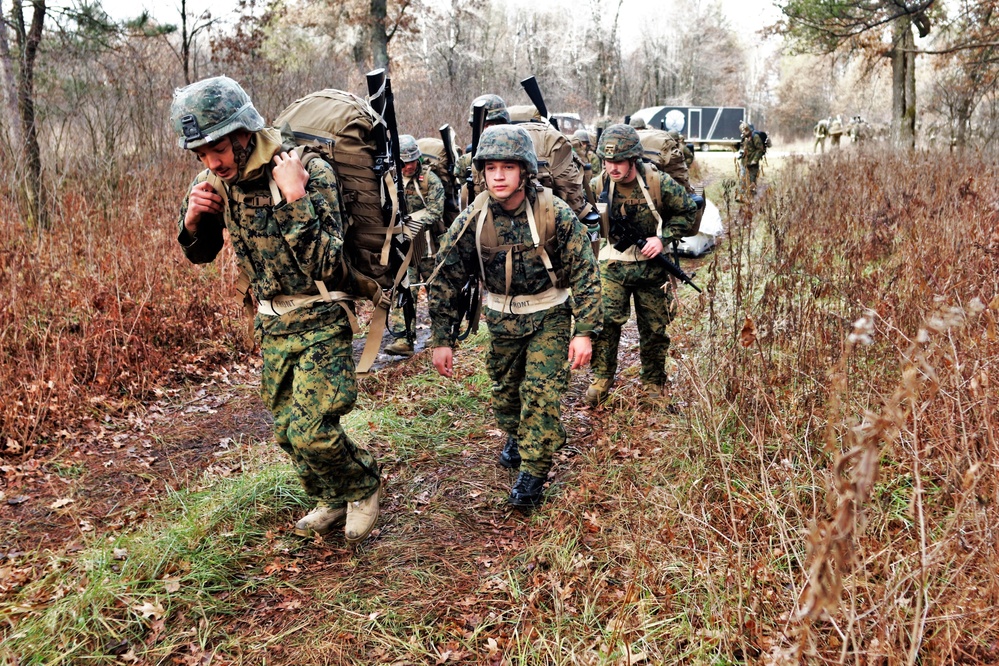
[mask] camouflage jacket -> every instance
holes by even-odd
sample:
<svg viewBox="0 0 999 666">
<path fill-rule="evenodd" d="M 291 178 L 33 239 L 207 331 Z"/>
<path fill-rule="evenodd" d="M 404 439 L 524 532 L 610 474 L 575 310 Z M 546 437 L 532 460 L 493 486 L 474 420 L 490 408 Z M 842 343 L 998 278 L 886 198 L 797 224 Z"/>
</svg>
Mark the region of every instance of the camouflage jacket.
<svg viewBox="0 0 999 666">
<path fill-rule="evenodd" d="M 425 166 L 421 165 L 415 177 L 406 179 L 404 177 L 406 202 L 408 211 L 411 215 L 423 210 L 427 211 L 423 216 L 423 221 L 427 228 L 431 229 L 435 236 L 441 235 L 447 229 L 442 227 L 445 201 L 445 190 L 440 178 Z"/>
<path fill-rule="evenodd" d="M 684 188 L 667 174 L 660 172 L 660 186 L 661 202 L 659 212 L 663 222 L 661 238 L 665 247 L 673 238 L 681 238 L 691 235 L 696 225 L 696 204 Z M 624 216 L 635 221 L 640 230 L 648 237 L 655 236 L 658 224 L 636 181 L 627 187 L 615 186 L 613 201 L 609 202 L 609 207 L 619 215 L 623 212 Z M 606 175 L 594 178 L 591 182 L 594 194 L 600 196 Z M 605 245 L 600 254 L 600 260 L 608 259 L 610 245 Z M 636 258 L 641 254 L 634 246 L 627 251 L 634 250 Z"/>
<path fill-rule="evenodd" d="M 593 150 L 586 150 L 586 159 L 591 166 L 591 175 L 595 175 L 601 172 L 602 168 L 602 164 L 600 159 Z"/>
<path fill-rule="evenodd" d="M 292 148 L 291 144 L 282 145 L 279 130 L 266 129 L 256 133 L 256 145 L 238 181 L 227 187 L 228 216 L 202 216 L 197 234 L 192 237 L 184 226 L 189 194 L 185 197 L 180 211 L 178 240 L 189 260 L 196 264 L 212 262 L 224 245 L 223 228 L 227 228 L 239 266 L 251 279 L 250 289 L 257 300 L 272 299 L 281 295 L 318 294 L 317 281 L 333 280 L 341 261 L 343 245 L 343 228 L 339 190 L 335 174 L 325 161 L 316 157 L 307 163 L 309 178 L 306 187 L 306 196 L 292 203 L 272 204 L 268 178 L 274 153 Z M 257 324 L 264 333 L 275 335 L 312 330 L 324 326 L 349 325 L 343 308 L 339 304 L 321 302 L 278 316 L 257 315 Z M 207 169 L 196 177 L 191 187 L 209 178 Z"/>
<path fill-rule="evenodd" d="M 741 151 L 741 163 L 746 166 L 757 166 L 763 157 L 765 151 L 765 147 L 762 139 L 758 133 L 754 131 L 749 134 L 744 136 L 740 147 Z"/>
<path fill-rule="evenodd" d="M 564 201 L 554 197 L 557 250 L 550 258 L 557 268 L 560 264 L 568 278 L 571 299 L 554 307 L 571 309 L 575 322 L 574 335 L 597 335 L 602 325 L 603 316 L 600 295 L 601 286 L 598 269 L 585 228 Z M 456 219 L 448 231 L 440 240 L 441 247 L 436 260 L 443 264 L 429 291 L 429 306 L 431 318 L 431 346 L 453 346 L 450 334 L 457 314 L 452 304 L 468 276 L 480 276 L 481 272 L 475 236 L 475 219 L 471 220 L 463 234 L 462 229 L 473 212 L 470 205 Z M 544 292 L 552 287 L 551 279 L 540 259 L 532 252 L 523 252 L 513 256 L 511 295 L 532 295 Z M 530 335 L 541 329 L 547 311 L 525 314 L 508 314 L 484 308 L 486 322 L 490 332 L 495 337 L 512 338 Z M 526 208 L 531 203 L 527 199 L 512 215 L 490 200 L 490 204 L 498 240 L 502 244 L 532 243 Z M 485 291 L 501 295 L 506 292 L 506 251 L 500 251 L 485 266 Z M 528 196 L 533 198 L 535 194 L 531 190 Z"/>
</svg>

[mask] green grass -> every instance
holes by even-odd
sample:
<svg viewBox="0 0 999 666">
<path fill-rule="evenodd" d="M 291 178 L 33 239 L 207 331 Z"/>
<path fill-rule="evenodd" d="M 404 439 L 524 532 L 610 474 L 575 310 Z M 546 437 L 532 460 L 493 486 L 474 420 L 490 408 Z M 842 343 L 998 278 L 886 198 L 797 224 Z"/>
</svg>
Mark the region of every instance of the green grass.
<svg viewBox="0 0 999 666">
<path fill-rule="evenodd" d="M 207 479 L 203 490 L 173 492 L 157 511 L 157 518 L 132 533 L 115 538 L 95 537 L 73 560 L 61 559 L 51 562 L 51 573 L 20 591 L 19 601 L 0 609 L 5 620 L 13 625 L 5 637 L 3 651 L 21 664 L 113 663 L 117 659 L 102 648 L 127 641 L 140 655 L 143 641 L 157 617 L 142 617 L 144 608 L 161 617 L 174 635 L 198 627 L 198 618 L 239 613 L 239 595 L 266 584 L 270 578 L 260 570 L 268 547 L 267 530 L 304 505 L 306 499 L 288 466 L 270 465 L 231 479 Z M 168 639 L 156 645 L 160 657 L 166 656 L 177 643 Z M 53 588 L 62 591 L 60 598 L 45 597 Z"/>
</svg>

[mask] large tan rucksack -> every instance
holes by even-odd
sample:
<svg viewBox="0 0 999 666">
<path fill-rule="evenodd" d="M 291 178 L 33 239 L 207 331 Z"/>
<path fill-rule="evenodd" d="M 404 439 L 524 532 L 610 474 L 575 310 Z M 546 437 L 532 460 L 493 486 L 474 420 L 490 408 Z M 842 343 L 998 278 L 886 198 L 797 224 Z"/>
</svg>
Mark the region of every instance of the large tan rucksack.
<svg viewBox="0 0 999 666">
<path fill-rule="evenodd" d="M 695 230 L 692 235 L 698 232 L 704 211 L 703 200 L 703 188 L 693 188 L 689 178 L 689 168 L 685 159 L 682 146 L 666 130 L 642 129 L 637 132 L 642 145 L 645 159 L 654 164 L 660 173 L 666 173 L 686 190 L 688 194 L 697 195 L 701 198 L 695 217 Z"/>
<path fill-rule="evenodd" d="M 331 165 L 338 175 L 345 216 L 344 255 L 348 278 L 338 288 L 358 297 L 371 299 L 376 306 L 372 315 L 364 348 L 356 369 L 359 374 L 367 372 L 376 358 L 386 324 L 391 301 L 404 277 L 412 256 L 412 247 L 405 253 L 392 243 L 393 238 L 404 232 L 397 218 L 398 205 L 396 188 L 389 171 L 380 174 L 375 170 L 377 149 L 372 130 L 382 121 L 366 101 L 348 92 L 327 88 L 296 100 L 277 116 L 275 126 L 290 128 L 297 143 L 319 152 Z"/>
<path fill-rule="evenodd" d="M 668 174 L 689 193 L 695 192 L 690 183 L 688 169 L 681 148 L 672 136 L 664 130 L 648 129 L 637 130 L 643 148 L 645 159 L 653 163 L 660 172 Z"/>
<path fill-rule="evenodd" d="M 347 218 L 346 222 L 344 252 L 350 267 L 364 276 L 374 279 L 382 289 L 392 289 L 397 276 L 390 260 L 392 235 L 402 232 L 396 225 L 394 217 L 386 214 L 383 201 L 395 199 L 395 189 L 388 172 L 380 176 L 375 172 L 376 147 L 372 135 L 372 129 L 379 120 L 366 101 L 348 92 L 327 88 L 296 100 L 278 115 L 274 122 L 275 126 L 289 125 L 298 144 L 314 148 L 329 162 L 337 174 Z"/>
</svg>

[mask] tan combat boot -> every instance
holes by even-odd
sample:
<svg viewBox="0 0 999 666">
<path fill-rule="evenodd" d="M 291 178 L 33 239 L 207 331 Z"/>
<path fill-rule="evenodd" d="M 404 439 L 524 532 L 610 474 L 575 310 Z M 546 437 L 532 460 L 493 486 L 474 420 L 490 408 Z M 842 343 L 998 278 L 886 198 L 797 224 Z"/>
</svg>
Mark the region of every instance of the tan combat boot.
<svg viewBox="0 0 999 666">
<path fill-rule="evenodd" d="M 404 338 L 398 338 L 392 343 L 384 348 L 384 352 L 389 355 L 409 357 L 414 354 L 413 346 Z"/>
<path fill-rule="evenodd" d="M 348 503 L 345 530 L 345 536 L 348 543 L 355 544 L 365 539 L 373 529 L 379 514 L 379 502 L 382 488 L 380 483 L 375 492 L 365 499 Z"/>
<path fill-rule="evenodd" d="M 593 406 L 597 406 L 603 403 L 607 399 L 610 389 L 613 384 L 613 380 L 606 378 L 595 378 L 591 383 L 585 394 L 585 400 L 588 405 Z"/>
<path fill-rule="evenodd" d="M 294 533 L 299 536 L 308 537 L 315 535 L 324 535 L 330 532 L 335 524 L 343 520 L 347 513 L 347 507 L 331 508 L 325 501 L 320 500 L 316 508 L 296 523 Z"/>
</svg>

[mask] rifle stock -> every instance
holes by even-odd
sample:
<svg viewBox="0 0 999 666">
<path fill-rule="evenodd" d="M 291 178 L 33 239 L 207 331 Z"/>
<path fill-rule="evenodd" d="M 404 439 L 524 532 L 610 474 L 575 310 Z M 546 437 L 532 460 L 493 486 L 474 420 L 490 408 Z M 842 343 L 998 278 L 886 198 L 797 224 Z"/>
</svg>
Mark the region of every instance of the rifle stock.
<svg viewBox="0 0 999 666">
<path fill-rule="evenodd" d="M 409 216 L 402 176 L 402 162 L 399 150 L 397 121 L 391 84 L 384 68 L 379 68 L 366 74 L 369 99 L 372 108 L 383 121 L 375 124 L 372 131 L 376 145 L 375 171 L 380 176 L 387 172 L 391 175 L 396 192 L 397 206 L 396 218 L 390 222 L 401 230 Z M 390 303 L 402 309 L 405 323 L 403 331 L 395 331 L 390 325 L 387 330 L 396 338 L 404 337 L 412 343 L 415 339 L 415 305 L 411 290 L 405 284 L 405 269 L 411 259 L 412 245 L 403 233 L 393 235 L 391 243 L 392 248 L 389 259 L 390 272 L 396 276 Z M 392 203 L 386 200 L 385 207 L 390 214 Z"/>
<path fill-rule="evenodd" d="M 550 122 L 555 129 L 559 129 L 557 121 L 550 116 L 539 85 L 535 76 L 533 75 L 521 81 L 521 84 L 531 101 L 537 109 L 539 114 Z"/>
<path fill-rule="evenodd" d="M 445 203 L 445 210 L 452 212 L 458 212 L 458 202 L 455 200 L 458 196 L 459 190 L 454 173 L 455 161 L 454 134 L 449 124 L 444 124 L 439 130 L 445 153 L 445 165 L 446 175 L 449 185 L 448 191 L 449 195 Z"/>
<path fill-rule="evenodd" d="M 473 105 L 472 140 L 471 158 L 474 158 L 484 126 L 487 113 L 485 102 L 481 102 Z M 474 165 L 471 159 L 469 165 L 466 171 L 467 204 L 471 204 L 475 196 L 473 171 Z"/>
</svg>

